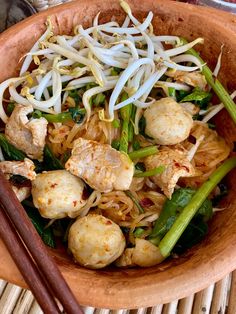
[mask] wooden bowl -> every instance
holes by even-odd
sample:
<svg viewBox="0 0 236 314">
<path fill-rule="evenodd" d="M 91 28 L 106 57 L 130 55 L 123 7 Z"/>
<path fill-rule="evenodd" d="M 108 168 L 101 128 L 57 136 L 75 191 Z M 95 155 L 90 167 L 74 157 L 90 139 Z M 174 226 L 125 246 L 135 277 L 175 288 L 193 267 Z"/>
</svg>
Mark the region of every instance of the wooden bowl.
<svg viewBox="0 0 236 314">
<path fill-rule="evenodd" d="M 215 215 L 210 225 L 210 231 L 205 240 L 177 259 L 170 259 L 158 266 L 144 269 L 140 268 L 127 269 L 123 270 L 111 267 L 101 270 L 89 270 L 75 265 L 64 252 L 56 250 L 49 250 L 54 257 L 62 272 L 81 304 L 111 309 L 145 307 L 167 302 L 184 297 L 202 289 L 222 278 L 236 267 L 236 196 L 235 173 L 229 176 L 230 192 L 224 203 L 228 207 L 224 211 Z M 142 18 L 151 10 L 155 13 L 153 23 L 156 33 L 163 34 L 174 34 L 183 36 L 190 40 L 202 36 L 206 43 L 198 48 L 201 49 L 203 58 L 213 67 L 219 54 L 221 45 L 224 44 L 224 50 L 220 75 L 222 82 L 232 91 L 236 86 L 234 79 L 236 71 L 235 57 L 236 53 L 236 17 L 219 11 L 165 0 L 149 0 L 141 1 L 129 0 L 135 17 Z M 97 12 L 101 11 L 101 21 L 107 21 L 114 17 L 119 21 L 123 20 L 124 14 L 119 6 L 119 1 L 99 0 L 79 0 L 52 9 L 34 16 L 20 23 L 3 33 L 0 37 L 0 82 L 17 74 L 19 69 L 19 60 L 31 47 L 36 40 L 45 29 L 44 22 L 49 14 L 51 17 L 57 33 L 70 33 L 74 25 L 81 23 L 86 27 L 90 25 Z M 6 280 L 25 287 L 27 287 L 3 244 L 0 241 L 0 276 Z M 226 112 L 222 112 L 217 119 L 218 130 L 231 143 L 236 140 L 236 131 L 233 123 Z"/>
</svg>

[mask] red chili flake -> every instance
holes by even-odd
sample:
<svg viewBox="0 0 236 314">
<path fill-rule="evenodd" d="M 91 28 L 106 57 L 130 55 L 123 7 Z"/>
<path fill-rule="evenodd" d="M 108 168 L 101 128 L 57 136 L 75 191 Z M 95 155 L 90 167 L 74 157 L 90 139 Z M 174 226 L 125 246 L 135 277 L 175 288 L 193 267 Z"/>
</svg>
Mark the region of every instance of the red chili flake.
<svg viewBox="0 0 236 314">
<path fill-rule="evenodd" d="M 179 167 L 178 168 L 182 166 L 177 162 L 174 162 L 175 167 Z"/>
<path fill-rule="evenodd" d="M 139 201 L 141 202 L 139 202 L 142 207 L 149 207 L 153 205 L 154 205 L 153 201 L 148 198 L 143 198 L 143 199 Z"/>
<path fill-rule="evenodd" d="M 107 220 L 106 223 L 107 225 L 111 225 L 113 223 L 109 220 Z"/>
<path fill-rule="evenodd" d="M 59 184 L 56 183 L 52 183 L 54 184 L 50 184 L 52 185 L 49 187 L 54 188 Z"/>
<path fill-rule="evenodd" d="M 175 167 L 185 169 L 187 173 L 188 171 L 189 173 L 189 168 L 186 166 L 182 165 L 177 162 L 174 162 Z"/>
<path fill-rule="evenodd" d="M 78 201 L 73 201 L 74 208 L 75 206 L 76 208 L 77 202 Z"/>
</svg>

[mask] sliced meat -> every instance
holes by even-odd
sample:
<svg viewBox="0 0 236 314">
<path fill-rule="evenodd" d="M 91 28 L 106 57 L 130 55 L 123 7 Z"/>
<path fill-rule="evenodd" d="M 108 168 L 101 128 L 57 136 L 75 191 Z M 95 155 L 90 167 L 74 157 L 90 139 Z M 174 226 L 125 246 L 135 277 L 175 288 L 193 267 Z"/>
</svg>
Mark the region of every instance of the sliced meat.
<svg viewBox="0 0 236 314">
<path fill-rule="evenodd" d="M 127 155 L 117 151 L 107 144 L 103 144 L 90 140 L 79 138 L 74 143 L 71 156 L 64 167 L 73 174 L 83 179 L 91 187 L 101 192 L 109 192 L 113 190 L 128 190 L 132 181 L 134 170 L 133 164 Z"/>
<path fill-rule="evenodd" d="M 36 174 L 34 170 L 35 169 L 35 165 L 34 164 L 30 159 L 26 158 L 25 157 L 24 161 L 4 161 L 0 162 L 0 170 L 5 174 L 21 175 L 22 176 L 32 181 L 33 180 L 36 178 Z"/>
<path fill-rule="evenodd" d="M 201 90 L 205 90 L 207 85 L 207 82 L 204 75 L 199 72 L 190 72 L 180 71 L 176 70 L 178 71 L 168 71 L 166 74 L 166 75 L 175 79 L 176 81 L 185 83 L 188 85 L 195 87 L 199 87 Z"/>
<path fill-rule="evenodd" d="M 26 153 L 29 158 L 41 160 L 43 159 L 43 151 L 45 144 L 45 140 L 47 132 L 47 126 L 48 122 L 45 118 L 33 119 L 29 120 L 27 115 L 33 112 L 33 107 L 30 105 L 26 106 L 20 105 L 16 105 L 6 125 L 5 130 L 5 134 L 9 142 L 17 148 L 21 150 Z"/>
<path fill-rule="evenodd" d="M 187 152 L 179 148 L 172 149 L 168 147 L 164 147 L 157 154 L 147 157 L 144 161 L 147 171 L 160 166 L 164 166 L 165 170 L 160 174 L 151 177 L 151 180 L 161 188 L 165 195 L 169 198 L 171 198 L 172 194 L 177 183 L 180 177 L 189 177 L 196 176 L 197 172 L 193 166 L 187 158 Z"/>
</svg>

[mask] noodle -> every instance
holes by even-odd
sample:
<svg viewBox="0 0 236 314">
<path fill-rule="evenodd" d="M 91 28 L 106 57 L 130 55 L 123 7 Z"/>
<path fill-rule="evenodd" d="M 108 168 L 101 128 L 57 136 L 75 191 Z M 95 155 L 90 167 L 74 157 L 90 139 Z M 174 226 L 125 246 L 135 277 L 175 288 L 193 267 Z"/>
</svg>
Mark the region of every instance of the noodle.
<svg viewBox="0 0 236 314">
<path fill-rule="evenodd" d="M 195 121 L 192 129 L 190 135 L 196 139 L 198 139 L 202 136 L 204 136 L 204 139 L 199 146 L 193 158 L 192 162 L 196 169 L 200 173 L 197 177 L 189 178 L 182 179 L 181 182 L 192 187 L 197 187 L 207 180 L 210 175 L 212 174 L 219 164 L 229 156 L 230 149 L 225 140 L 218 135 L 216 131 L 209 129 L 207 124 L 199 121 Z M 188 150 L 193 146 L 188 140 L 183 143 L 184 147 Z"/>
</svg>

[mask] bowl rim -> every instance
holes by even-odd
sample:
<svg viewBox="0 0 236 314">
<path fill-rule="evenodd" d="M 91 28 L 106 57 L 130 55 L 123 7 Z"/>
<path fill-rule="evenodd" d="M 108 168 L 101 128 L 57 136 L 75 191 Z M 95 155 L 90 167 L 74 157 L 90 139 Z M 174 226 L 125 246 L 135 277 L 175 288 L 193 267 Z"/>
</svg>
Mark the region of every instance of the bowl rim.
<svg viewBox="0 0 236 314">
<path fill-rule="evenodd" d="M 196 267 L 193 277 L 193 270 L 183 272 L 177 265 L 176 269 L 175 282 L 171 276 L 162 283 L 163 277 L 159 272 L 159 282 L 153 281 L 152 273 L 146 274 L 144 270 L 141 270 L 143 280 L 142 285 L 138 285 L 138 280 L 131 276 L 132 284 L 125 284 L 122 280 L 118 282 L 114 272 L 111 277 L 108 272 L 100 270 L 98 271 L 78 268 L 77 274 L 81 277 L 77 278 L 66 263 L 59 265 L 62 272 L 75 294 L 81 304 L 102 308 L 120 309 L 121 308 L 135 308 L 153 306 L 157 304 L 167 303 L 176 299 L 179 299 L 205 288 L 210 284 L 221 279 L 228 273 L 232 271 L 236 268 L 236 259 L 232 247 L 223 249 L 220 256 L 216 260 L 213 258 L 205 263 L 202 263 Z M 236 22 L 230 14 L 225 12 L 219 12 L 217 9 L 198 7 L 168 0 L 155 0 L 156 5 L 175 8 L 181 8 L 190 10 L 191 14 L 200 14 L 211 23 L 226 32 L 235 39 L 235 48 L 236 46 L 236 36 L 234 32 L 236 29 Z M 72 9 L 76 9 L 80 5 L 88 2 L 85 0 L 80 0 L 63 4 L 52 8 L 46 11 L 38 13 L 11 27 L 0 35 L 0 47 L 4 44 L 9 36 L 13 36 L 20 29 L 27 26 L 45 21 L 48 15 L 55 16 L 61 12 Z M 5 266 L 0 264 L 0 277 L 6 280 L 22 286 L 26 287 L 22 277 L 15 266 L 1 241 L 0 242 L 0 253 L 4 258 L 4 263 L 8 263 L 11 267 L 11 271 Z M 48 249 L 58 262 L 59 258 L 55 251 Z M 133 274 L 133 271 L 122 270 L 124 276 L 130 276 L 129 273 Z M 91 5 L 94 5 L 101 0 L 90 0 Z M 171 289 L 171 294 L 166 293 L 168 285 Z M 146 0 L 151 8 L 153 0 Z M 198 281 L 200 273 L 202 281 Z M 189 285 L 189 279 L 191 275 L 191 285 Z M 82 291 L 84 286 L 86 286 L 86 291 Z M 91 281 L 91 278 L 96 278 L 96 280 Z M 135 282 L 137 287 L 132 287 Z M 138 0 L 132 0 L 129 2 L 134 2 Z M 228 20 L 232 17 L 232 22 Z"/>
</svg>

